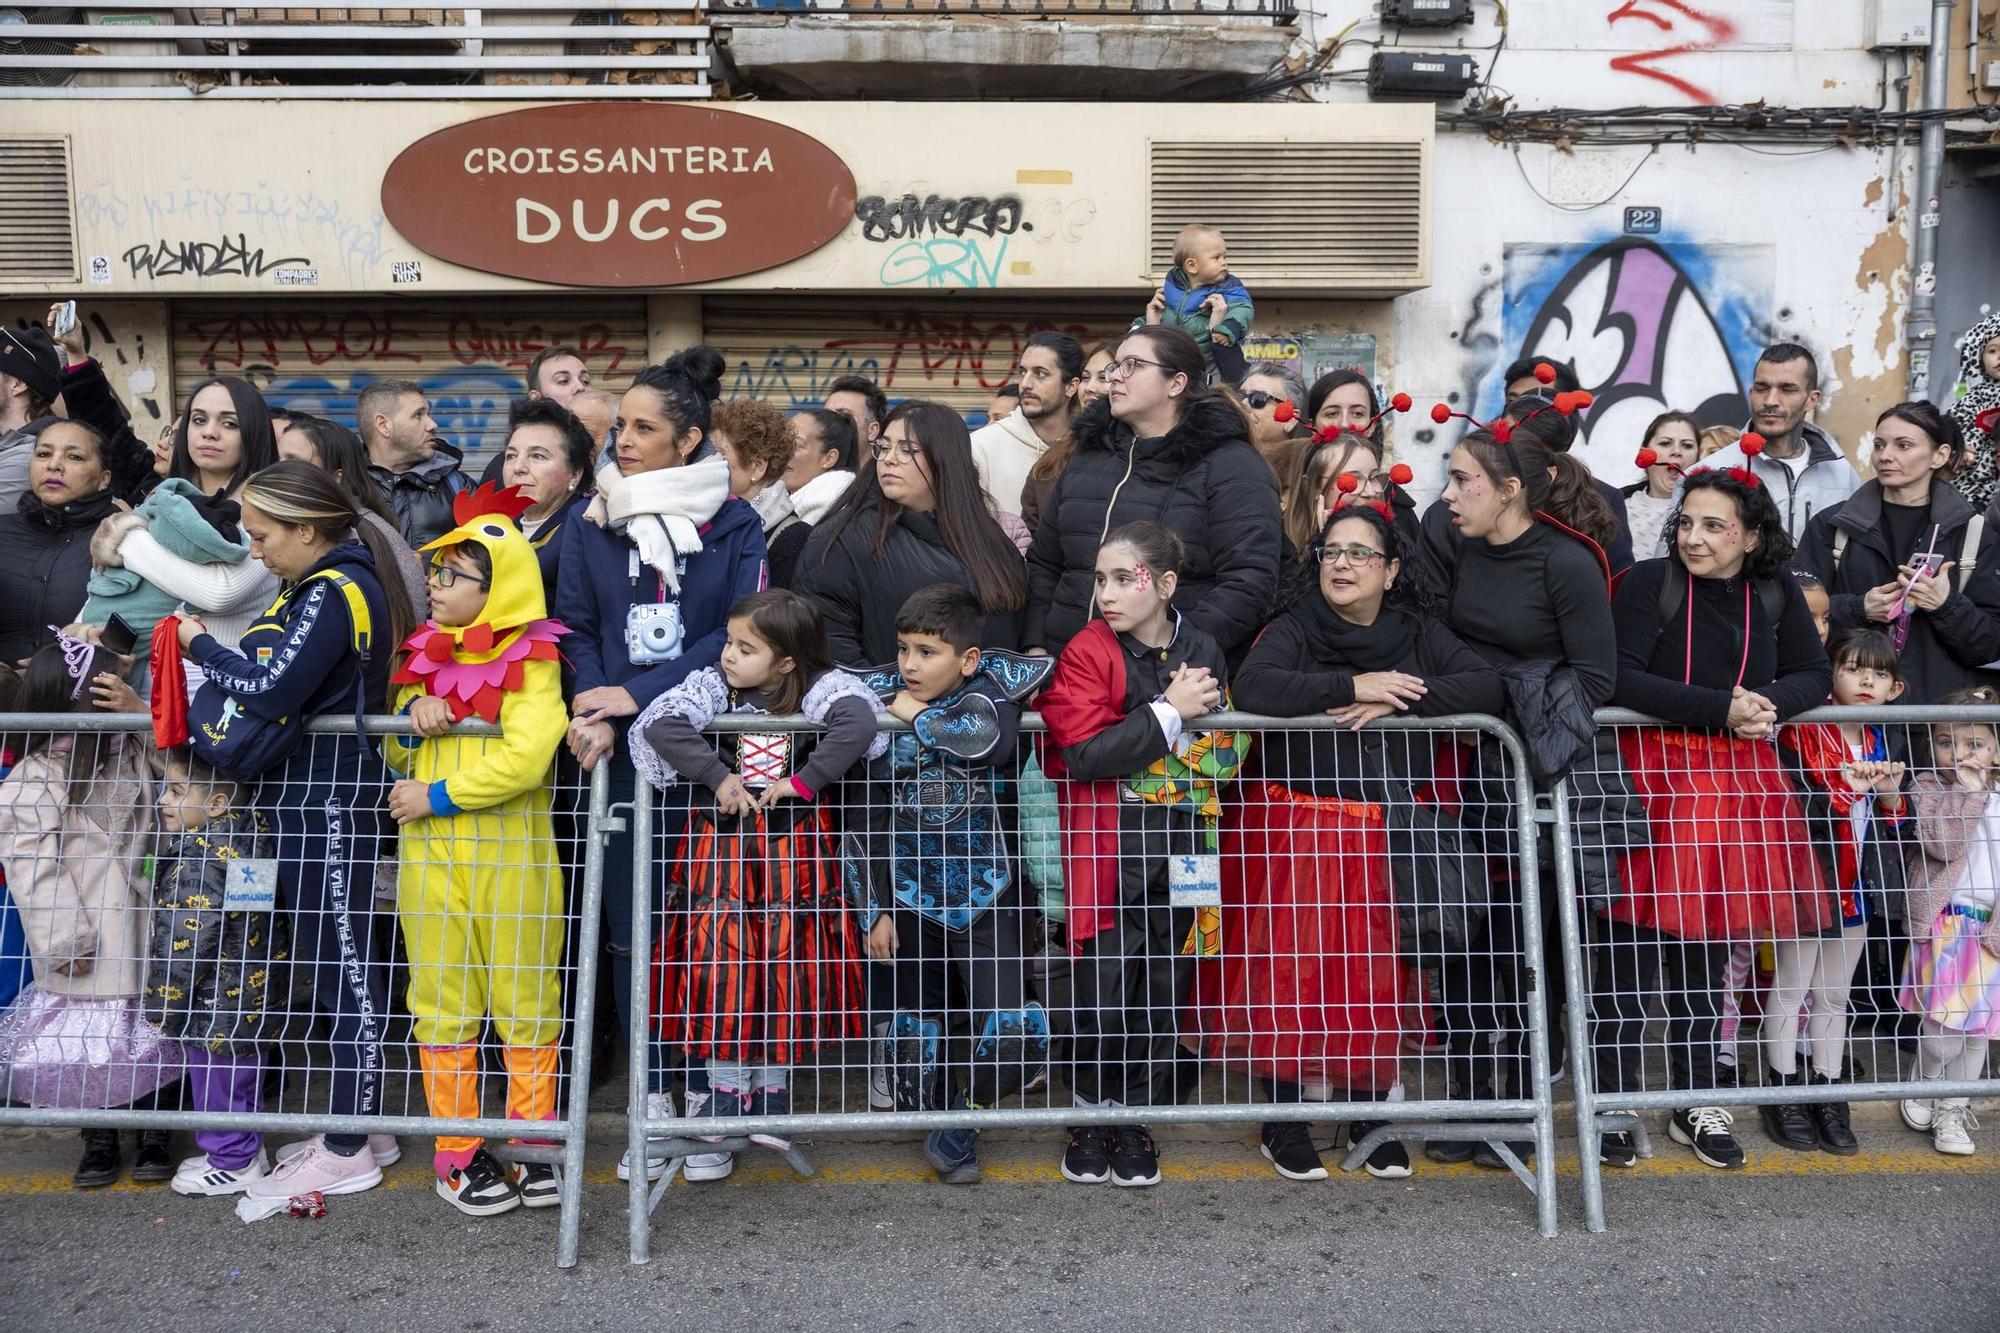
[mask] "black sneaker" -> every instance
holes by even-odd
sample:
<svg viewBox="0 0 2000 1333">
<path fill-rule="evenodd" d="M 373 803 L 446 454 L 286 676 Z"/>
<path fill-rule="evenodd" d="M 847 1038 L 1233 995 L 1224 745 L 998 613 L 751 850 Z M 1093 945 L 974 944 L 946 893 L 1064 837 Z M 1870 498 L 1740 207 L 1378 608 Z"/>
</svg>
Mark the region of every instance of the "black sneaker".
<svg viewBox="0 0 2000 1333">
<path fill-rule="evenodd" d="M 1600 1135 L 1599 1156 L 1600 1165 L 1623 1168 L 1633 1168 L 1637 1163 L 1637 1154 L 1633 1136 L 1630 1132 L 1607 1132 Z"/>
<path fill-rule="evenodd" d="M 1424 1152 L 1427 1159 L 1439 1164 L 1460 1164 L 1473 1161 L 1478 1145 L 1470 1141 L 1458 1140 L 1434 1140 L 1426 1142 Z"/>
<path fill-rule="evenodd" d="M 1313 1142 L 1307 1125 L 1300 1121 L 1265 1122 L 1262 1128 L 1260 1151 L 1282 1178 L 1298 1181 L 1314 1181 L 1327 1179 L 1328 1173 Z"/>
<path fill-rule="evenodd" d="M 178 1165 L 169 1153 L 170 1132 L 165 1130 L 140 1130 L 137 1136 L 137 1145 L 131 1177 L 136 1182 L 160 1182 L 172 1180 Z"/>
<path fill-rule="evenodd" d="M 1811 1109 L 1820 1148 L 1833 1155 L 1848 1156 L 1858 1153 L 1858 1142 L 1851 1129 L 1849 1104 L 1843 1101 L 1815 1103 Z M 1815 1083 L 1831 1083 L 1837 1081 L 1815 1077 Z"/>
<path fill-rule="evenodd" d="M 1061 1171 L 1064 1178 L 1074 1183 L 1089 1184 L 1102 1183 L 1109 1179 L 1111 1170 L 1106 1141 L 1106 1131 L 1102 1126 L 1072 1127 L 1069 1132 L 1069 1142 L 1062 1160 Z"/>
<path fill-rule="evenodd" d="M 439 1196 L 452 1204 L 462 1212 L 472 1216 L 490 1216 L 509 1212 L 521 1206 L 522 1196 L 507 1172 L 489 1152 L 482 1147 L 463 1169 L 454 1171 L 437 1181 L 436 1190 Z"/>
<path fill-rule="evenodd" d="M 513 1180 L 523 1206 L 530 1208 L 556 1207 L 560 1205 L 561 1177 L 557 1167 L 549 1163 L 518 1162 L 513 1164 Z"/>
<path fill-rule="evenodd" d="M 1157 1185 L 1161 1179 L 1156 1147 L 1152 1135 L 1142 1126 L 1120 1126 L 1110 1131 L 1107 1136 L 1112 1182 L 1120 1187 L 1146 1187 Z"/>
<path fill-rule="evenodd" d="M 73 1187 L 80 1189 L 99 1188 L 115 1183 L 119 1176 L 122 1163 L 118 1131 L 107 1129 L 83 1129 L 81 1135 L 84 1145 L 84 1151 L 72 1179 Z"/>
<path fill-rule="evenodd" d="M 1381 1179 L 1400 1179 L 1408 1177 L 1413 1173 L 1407 1147 L 1399 1139 L 1386 1139 L 1373 1150 L 1364 1163 L 1364 1169 L 1370 1176 Z M 1377 1121 L 1356 1121 L 1350 1127 L 1350 1144 L 1358 1144 L 1370 1133 L 1387 1122 Z"/>
<path fill-rule="evenodd" d="M 1698 1107 L 1674 1111 L 1669 1123 L 1669 1136 L 1676 1142 L 1692 1148 L 1698 1160 L 1716 1169 L 1737 1169 L 1745 1165 L 1747 1157 L 1731 1132 L 1733 1115 L 1719 1107 Z"/>
<path fill-rule="evenodd" d="M 700 1108 L 695 1111 L 691 1119 L 702 1131 L 695 1135 L 698 1141 L 706 1143 L 720 1143 L 741 1134 L 725 1124 L 717 1123 L 741 1116 L 746 1112 L 748 1100 L 744 1095 L 734 1091 L 714 1089 Z"/>
<path fill-rule="evenodd" d="M 749 1100 L 744 1113 L 750 1116 L 781 1116 L 790 1114 L 788 1089 L 771 1088 L 754 1092 Z M 768 1129 L 751 1133 L 750 1143 L 782 1153 L 790 1152 L 792 1143 L 789 1133 L 781 1129 Z"/>
<path fill-rule="evenodd" d="M 1812 1110 L 1799 1103 L 1769 1103 L 1759 1105 L 1759 1115 L 1767 1136 L 1778 1145 L 1791 1151 L 1810 1152 L 1819 1150 L 1820 1137 Z M 1774 1087 L 1796 1086 L 1797 1080 L 1773 1071 L 1769 1075 Z"/>
</svg>

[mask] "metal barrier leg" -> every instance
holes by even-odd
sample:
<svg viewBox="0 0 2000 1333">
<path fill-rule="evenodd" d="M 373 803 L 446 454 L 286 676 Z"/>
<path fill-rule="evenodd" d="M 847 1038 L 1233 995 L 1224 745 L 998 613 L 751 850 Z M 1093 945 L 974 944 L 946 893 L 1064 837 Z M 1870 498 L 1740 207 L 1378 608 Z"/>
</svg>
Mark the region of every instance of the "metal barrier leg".
<svg viewBox="0 0 2000 1333">
<path fill-rule="evenodd" d="M 651 789 L 641 781 L 635 788 L 635 797 L 625 816 L 632 830 L 633 949 L 630 1008 L 632 1022 L 626 1036 L 630 1047 L 627 1128 L 628 1198 L 628 1238 L 631 1262 L 639 1265 L 650 1261 L 646 1123 L 651 1050 L 647 1019 L 650 1013 L 650 986 L 653 804 Z M 615 817 L 605 825 L 606 834 L 620 829 Z"/>
<path fill-rule="evenodd" d="M 1583 964 L 1582 926 L 1577 893 L 1568 782 L 1557 785 L 1553 800 L 1554 854 L 1564 970 L 1570 996 L 1567 1020 L 1572 1082 L 1578 1129 L 1579 1172 L 1583 1188 L 1586 1230 L 1602 1233 L 1605 1226 L 1599 1146 L 1601 1129 L 1597 1116 L 1589 1028 L 1590 992 Z"/>
<path fill-rule="evenodd" d="M 1534 794 L 1524 755 L 1516 763 L 1516 804 L 1520 894 L 1523 926 L 1521 946 L 1525 975 L 1530 979 L 1524 998 L 1529 1019 L 1531 1093 L 1535 1104 L 1535 1140 L 1537 1159 L 1532 1185 L 1536 1194 L 1538 1229 L 1543 1237 L 1554 1238 L 1558 1233 L 1553 1095 L 1550 1080 L 1548 1016 L 1544 993 L 1541 903 Z M 1495 1145 L 1505 1161 L 1513 1158 L 1504 1144 Z M 1519 1163 L 1514 1163 L 1516 1174 L 1523 1174 Z"/>
<path fill-rule="evenodd" d="M 608 768 L 602 764 L 591 777 L 584 872 L 579 914 L 578 962 L 574 993 L 578 998 L 567 1135 L 562 1152 L 562 1184 L 559 1223 L 558 1267 L 573 1267 L 577 1262 L 587 1143 L 595 1003 L 600 942 L 604 844 L 596 832 L 608 815 Z"/>
</svg>

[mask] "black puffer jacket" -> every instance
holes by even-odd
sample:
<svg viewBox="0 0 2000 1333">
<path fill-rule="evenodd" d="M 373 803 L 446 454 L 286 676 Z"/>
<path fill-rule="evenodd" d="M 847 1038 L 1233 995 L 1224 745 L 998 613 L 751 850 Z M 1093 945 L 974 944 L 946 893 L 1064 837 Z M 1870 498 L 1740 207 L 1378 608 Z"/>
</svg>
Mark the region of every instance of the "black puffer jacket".
<svg viewBox="0 0 2000 1333">
<path fill-rule="evenodd" d="M 72 624 L 84 605 L 92 569 L 90 542 L 100 522 L 115 511 L 113 494 L 107 489 L 55 509 L 44 505 L 32 491 L 21 496 L 15 512 L 0 516 L 0 661 L 11 663 L 29 656 L 53 638 L 47 626 Z"/>
<path fill-rule="evenodd" d="M 929 514 L 903 509 L 887 531 L 879 557 L 872 550 L 880 514 L 872 503 L 843 524 L 841 513 L 831 513 L 814 526 L 792 576 L 792 590 L 817 602 L 823 613 L 836 663 L 858 669 L 893 665 L 896 660 L 896 619 L 903 602 L 917 590 L 942 582 L 973 588 L 972 578 L 959 558 L 945 547 L 937 521 Z M 1014 651 L 1020 648 L 1020 611 L 997 611 L 988 617 L 980 646 Z"/>
<path fill-rule="evenodd" d="M 1277 591 L 1283 533 L 1276 483 L 1268 465 L 1245 438 L 1241 418 L 1227 402 L 1214 398 L 1193 405 L 1176 428 L 1157 440 L 1136 440 L 1132 428 L 1110 417 L 1108 399 L 1090 404 L 1072 426 L 1078 448 L 1044 506 L 1028 559 L 1031 594 L 1022 642 L 1057 654 L 1090 618 L 1094 567 L 1100 542 L 1108 530 L 1136 520 L 1156 521 L 1176 533 L 1186 549 L 1186 563 L 1174 605 L 1214 639 L 1232 661 L 1238 659 L 1266 620 Z"/>
<path fill-rule="evenodd" d="M 399 474 L 371 463 L 367 472 L 392 509 L 405 539 L 412 548 L 419 548 L 459 526 L 452 514 L 455 497 L 470 486 L 460 469 L 463 454 L 452 446 L 440 442 L 431 458 Z"/>
</svg>

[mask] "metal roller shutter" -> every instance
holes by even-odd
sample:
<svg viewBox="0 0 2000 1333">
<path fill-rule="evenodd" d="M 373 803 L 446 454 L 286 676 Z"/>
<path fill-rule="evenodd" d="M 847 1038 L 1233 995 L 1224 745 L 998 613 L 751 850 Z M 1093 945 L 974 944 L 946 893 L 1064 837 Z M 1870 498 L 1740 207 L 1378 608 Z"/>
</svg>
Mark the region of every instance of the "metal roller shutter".
<svg viewBox="0 0 2000 1333">
<path fill-rule="evenodd" d="M 177 303 L 173 312 L 175 391 L 183 402 L 190 386 L 214 374 L 242 375 L 260 388 L 272 404 L 310 411 L 353 425 L 355 397 L 366 384 L 383 379 L 410 379 L 425 389 L 445 440 L 465 451 L 472 473 L 502 446 L 509 404 L 524 393 L 526 368 L 536 353 L 550 344 L 565 343 L 582 351 L 596 385 L 619 393 L 646 361 L 645 299 L 503 298 L 412 300 L 353 297 L 335 302 L 262 299 Z"/>
<path fill-rule="evenodd" d="M 1144 304 L 1143 298 L 1115 301 L 1053 295 L 1031 299 L 944 299 L 923 302 L 828 299 L 716 297 L 704 302 L 704 335 L 730 363 L 723 395 L 765 399 L 787 410 L 821 404 L 831 381 L 854 373 L 876 381 L 892 399 L 930 398 L 947 404 L 976 422 L 983 421 L 992 392 L 1012 380 L 1022 346 L 1033 333 L 1055 330 L 1071 333 L 1086 345 L 1122 334 Z"/>
</svg>

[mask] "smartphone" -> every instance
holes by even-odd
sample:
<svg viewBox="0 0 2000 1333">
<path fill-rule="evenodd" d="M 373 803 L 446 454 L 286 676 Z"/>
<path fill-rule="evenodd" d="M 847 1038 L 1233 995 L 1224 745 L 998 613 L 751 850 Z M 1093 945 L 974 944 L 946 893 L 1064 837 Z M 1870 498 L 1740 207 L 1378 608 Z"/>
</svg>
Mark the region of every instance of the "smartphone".
<svg viewBox="0 0 2000 1333">
<path fill-rule="evenodd" d="M 133 627 L 118 614 L 112 614 L 102 632 L 99 642 L 103 649 L 120 656 L 132 655 L 137 642 L 137 634 Z"/>
<path fill-rule="evenodd" d="M 74 330 L 77 324 L 77 302 L 72 299 L 56 307 L 50 332 L 53 337 L 60 337 Z"/>
</svg>

